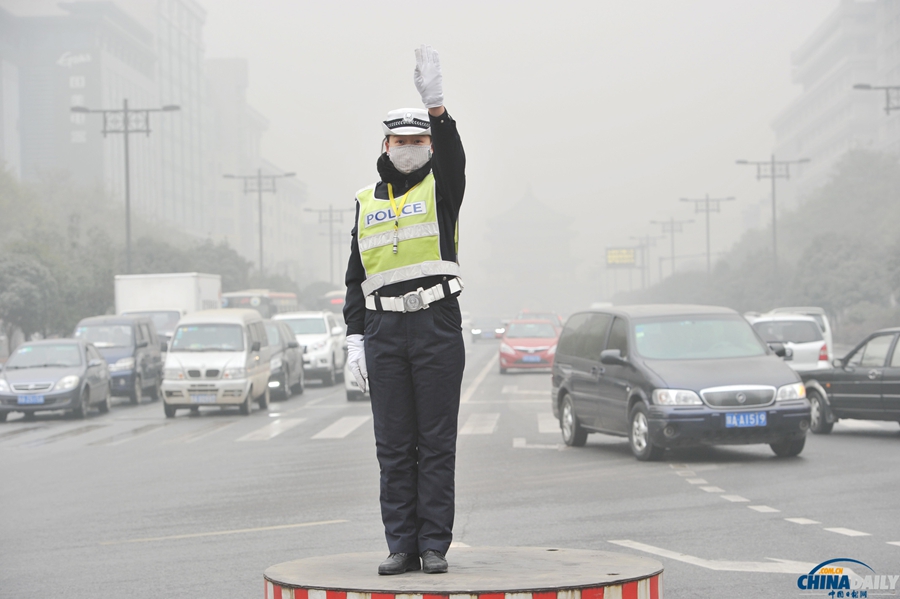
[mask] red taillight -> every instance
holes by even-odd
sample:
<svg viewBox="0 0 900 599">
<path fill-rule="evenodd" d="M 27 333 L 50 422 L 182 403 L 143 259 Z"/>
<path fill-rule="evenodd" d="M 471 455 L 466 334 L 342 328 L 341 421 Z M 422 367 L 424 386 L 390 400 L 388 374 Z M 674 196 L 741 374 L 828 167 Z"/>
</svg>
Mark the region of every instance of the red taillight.
<svg viewBox="0 0 900 599">
<path fill-rule="evenodd" d="M 820 350 L 818 358 L 819 361 L 828 361 L 828 351 L 827 344 L 823 344 L 823 345 Z"/>
</svg>

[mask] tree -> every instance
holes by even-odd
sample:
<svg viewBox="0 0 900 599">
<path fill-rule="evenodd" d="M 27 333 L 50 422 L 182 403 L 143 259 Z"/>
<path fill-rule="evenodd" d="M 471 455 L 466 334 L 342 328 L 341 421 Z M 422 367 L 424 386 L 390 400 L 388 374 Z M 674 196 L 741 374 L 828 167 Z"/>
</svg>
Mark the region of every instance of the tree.
<svg viewBox="0 0 900 599">
<path fill-rule="evenodd" d="M 10 254 L 0 257 L 0 317 L 3 321 L 7 338 L 11 340 L 15 329 L 19 329 L 27 338 L 37 332 L 46 333 L 54 312 L 58 305 L 58 284 L 48 269 L 32 256 L 17 254 Z"/>
</svg>

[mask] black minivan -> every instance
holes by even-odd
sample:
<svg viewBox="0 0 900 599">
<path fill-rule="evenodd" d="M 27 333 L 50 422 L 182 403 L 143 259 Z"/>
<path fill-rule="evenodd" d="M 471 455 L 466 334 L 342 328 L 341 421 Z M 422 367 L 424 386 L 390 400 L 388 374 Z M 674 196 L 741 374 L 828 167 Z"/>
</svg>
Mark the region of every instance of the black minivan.
<svg viewBox="0 0 900 599">
<path fill-rule="evenodd" d="M 163 370 L 162 353 L 165 349 L 165 344 L 159 339 L 153 322 L 147 317 L 120 315 L 122 316 L 99 316 L 82 319 L 75 328 L 74 337 L 93 344 L 108 363 L 111 377 L 112 395 L 129 397 L 132 403 L 139 403 L 145 390 L 149 389 L 152 400 L 160 399 Z"/>
<path fill-rule="evenodd" d="M 802 451 L 810 421 L 810 408 L 800 376 L 779 358 L 786 352 L 783 344 L 766 345 L 742 316 L 728 308 L 685 305 L 649 305 L 606 308 L 573 314 L 566 323 L 558 342 L 552 377 L 552 409 L 560 424 L 564 441 L 569 446 L 584 446 L 588 432 L 598 432 L 629 437 L 632 453 L 640 460 L 660 459 L 666 448 L 706 445 L 767 443 L 779 457 L 796 456 Z"/>
</svg>

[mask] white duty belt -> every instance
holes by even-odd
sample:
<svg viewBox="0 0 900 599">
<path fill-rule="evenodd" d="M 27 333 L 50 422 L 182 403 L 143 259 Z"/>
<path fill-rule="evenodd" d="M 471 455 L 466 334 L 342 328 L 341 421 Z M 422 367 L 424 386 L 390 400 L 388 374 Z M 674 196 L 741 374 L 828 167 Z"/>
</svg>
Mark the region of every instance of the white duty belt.
<svg viewBox="0 0 900 599">
<path fill-rule="evenodd" d="M 388 297 L 373 295 L 367 296 L 365 300 L 366 308 L 370 310 L 393 312 L 413 312 L 428 308 L 430 304 L 446 297 L 460 293 L 465 288 L 461 278 L 456 277 L 427 289 L 420 288 L 401 296 Z"/>
</svg>

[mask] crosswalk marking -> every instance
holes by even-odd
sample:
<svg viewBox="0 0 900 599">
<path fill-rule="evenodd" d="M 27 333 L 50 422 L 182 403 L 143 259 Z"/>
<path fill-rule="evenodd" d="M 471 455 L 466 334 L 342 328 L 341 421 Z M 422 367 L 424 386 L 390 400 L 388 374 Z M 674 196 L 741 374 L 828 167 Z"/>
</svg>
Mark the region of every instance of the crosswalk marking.
<svg viewBox="0 0 900 599">
<path fill-rule="evenodd" d="M 471 414 L 463 426 L 459 431 L 460 435 L 491 434 L 495 431 L 500 414 L 498 413 L 481 413 L 477 412 Z"/>
<path fill-rule="evenodd" d="M 28 442 L 23 444 L 23 447 L 30 447 L 48 444 L 63 439 L 88 433 L 108 426 L 104 424 L 90 424 L 73 429 L 71 429 L 45 437 Z"/>
<path fill-rule="evenodd" d="M 869 533 L 841 527 L 837 527 L 833 528 L 825 528 L 824 530 L 847 536 L 855 537 L 856 536 L 871 536 L 871 534 Z"/>
<path fill-rule="evenodd" d="M 247 441 L 267 441 L 296 426 L 305 421 L 305 418 L 297 418 L 295 419 L 277 419 L 249 433 L 244 435 L 236 440 L 240 442 Z"/>
<path fill-rule="evenodd" d="M 165 444 L 188 443 L 193 443 L 225 428 L 234 425 L 237 421 L 226 421 L 209 423 L 200 428 L 166 441 Z"/>
<path fill-rule="evenodd" d="M 802 525 L 820 524 L 820 522 L 806 518 L 785 518 L 786 521 Z"/>
<path fill-rule="evenodd" d="M 344 438 L 370 419 L 370 416 L 348 416 L 340 419 L 331 425 L 327 427 L 312 437 L 314 439 L 339 439 Z"/>
<path fill-rule="evenodd" d="M 559 421 L 551 414 L 545 413 L 539 413 L 537 416 L 539 433 L 559 433 L 560 429 Z"/>
<path fill-rule="evenodd" d="M 146 435 L 170 424 L 167 422 L 159 423 L 149 424 L 133 429 L 90 443 L 90 445 L 99 445 L 116 446 L 122 444 L 140 436 Z"/>
<path fill-rule="evenodd" d="M 549 397 L 550 394 L 549 389 L 545 390 L 521 389 L 516 385 L 504 385 L 501 390 L 502 394 L 531 395 L 544 395 Z"/>
</svg>

